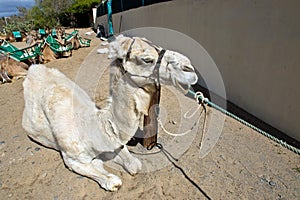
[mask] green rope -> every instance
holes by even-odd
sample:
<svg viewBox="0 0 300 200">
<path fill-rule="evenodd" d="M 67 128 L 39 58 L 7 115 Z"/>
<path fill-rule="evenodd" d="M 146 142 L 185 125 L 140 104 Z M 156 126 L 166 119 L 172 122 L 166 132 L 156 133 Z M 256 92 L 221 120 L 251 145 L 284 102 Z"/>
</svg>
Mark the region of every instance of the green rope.
<svg viewBox="0 0 300 200">
<path fill-rule="evenodd" d="M 208 105 L 231 117 L 236 120 L 245 125 L 256 131 L 270 139 L 276 142 L 286 148 L 300 155 L 300 149 L 299 149 L 288 144 L 284 141 L 280 140 L 259 128 L 242 119 L 230 112 L 219 106 L 210 101 L 206 97 L 205 99 L 202 93 L 200 94 L 202 95 L 198 95 L 194 92 L 190 90 L 187 93 L 193 95 L 196 99 L 196 100 Z"/>
</svg>

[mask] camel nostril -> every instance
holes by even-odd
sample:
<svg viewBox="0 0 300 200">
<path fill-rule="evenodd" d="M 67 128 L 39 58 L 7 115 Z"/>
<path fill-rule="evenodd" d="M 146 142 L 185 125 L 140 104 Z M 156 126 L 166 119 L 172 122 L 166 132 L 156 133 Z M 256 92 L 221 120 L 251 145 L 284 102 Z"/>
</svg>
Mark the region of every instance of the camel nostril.
<svg viewBox="0 0 300 200">
<path fill-rule="evenodd" d="M 188 66 L 183 66 L 183 69 L 181 69 L 185 72 L 194 72 L 194 69 L 192 67 Z"/>
</svg>

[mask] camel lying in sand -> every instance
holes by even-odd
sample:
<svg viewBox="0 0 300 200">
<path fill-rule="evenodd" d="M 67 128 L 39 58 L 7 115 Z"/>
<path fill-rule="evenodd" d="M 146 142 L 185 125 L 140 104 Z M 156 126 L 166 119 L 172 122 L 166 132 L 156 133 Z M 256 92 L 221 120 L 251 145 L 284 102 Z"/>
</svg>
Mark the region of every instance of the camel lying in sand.
<svg viewBox="0 0 300 200">
<path fill-rule="evenodd" d="M 63 43 L 65 45 L 67 45 L 71 43 L 74 50 L 76 50 L 82 47 L 90 47 L 88 46 L 90 45 L 86 44 L 83 43 L 79 41 L 81 40 L 87 40 L 82 38 L 81 38 L 78 33 L 74 35 L 72 35 L 74 36 L 70 38 L 66 40 L 66 38 Z"/>
<path fill-rule="evenodd" d="M 26 37 L 26 42 L 27 46 L 32 46 L 37 43 L 38 38 L 38 34 L 37 31 L 33 30 L 31 31 L 30 31 L 28 35 Z"/>
<path fill-rule="evenodd" d="M 145 39 L 120 36 L 110 44 L 110 57 L 114 60 L 111 65 L 110 80 L 110 95 L 108 99 L 108 105 L 100 111 L 91 100 L 87 93 L 56 69 L 48 68 L 43 65 L 34 65 L 30 67 L 28 74 L 23 84 L 25 104 L 22 124 L 29 137 L 45 146 L 60 151 L 65 164 L 70 169 L 81 175 L 86 176 L 96 181 L 106 190 L 115 191 L 121 186 L 122 182 L 119 177 L 106 171 L 103 167 L 103 162 L 108 159 L 112 159 L 117 163 L 121 165 L 132 175 L 141 170 L 142 165 L 140 161 L 129 153 L 126 144 L 134 135 L 144 117 L 148 112 L 152 89 L 158 81 L 162 84 L 170 84 L 180 89 L 185 86 L 197 83 L 197 76 L 188 58 L 179 53 L 157 47 Z"/>
<path fill-rule="evenodd" d="M 59 52 L 55 53 L 46 42 L 41 42 L 43 43 L 39 44 L 41 49 L 41 54 L 38 59 L 39 61 L 39 63 L 47 63 L 51 61 L 55 60 L 61 57 L 68 57 L 72 55 L 72 50 L 61 52 Z M 63 44 L 62 45 L 63 47 Z"/>
<path fill-rule="evenodd" d="M 22 62 L 14 61 L 16 60 L 12 59 L 8 56 L 1 55 L 0 58 L 0 76 L 2 83 L 6 82 L 10 82 L 13 80 L 21 78 L 26 76 L 27 74 L 28 65 Z"/>
<path fill-rule="evenodd" d="M 38 45 L 41 50 L 41 53 L 38 58 L 38 62 L 41 63 L 47 63 L 51 61 L 55 60 L 60 57 L 63 56 L 67 57 L 71 56 L 72 52 L 71 51 L 60 53 L 55 53 L 45 41 L 38 41 L 39 35 L 38 37 L 38 32 L 34 30 L 33 30 L 27 35 L 26 40 L 26 42 L 28 46 L 32 46 L 36 44 Z M 63 35 L 65 30 L 62 28 L 57 28 L 56 33 L 55 40 L 56 38 L 57 42 L 63 46 L 65 45 L 64 39 L 62 39 L 62 35 Z"/>
<path fill-rule="evenodd" d="M 41 55 L 39 55 L 39 62 L 42 63 L 47 63 L 51 61 L 55 60 L 59 58 L 59 55 L 54 53 L 51 49 L 49 45 L 47 43 L 43 42 L 44 43 L 39 44 L 41 48 Z"/>
<path fill-rule="evenodd" d="M 70 43 L 71 43 L 74 50 L 78 50 L 81 46 L 77 35 L 75 36 L 68 41 L 65 41 L 64 45 L 65 43 L 66 45 Z"/>
</svg>

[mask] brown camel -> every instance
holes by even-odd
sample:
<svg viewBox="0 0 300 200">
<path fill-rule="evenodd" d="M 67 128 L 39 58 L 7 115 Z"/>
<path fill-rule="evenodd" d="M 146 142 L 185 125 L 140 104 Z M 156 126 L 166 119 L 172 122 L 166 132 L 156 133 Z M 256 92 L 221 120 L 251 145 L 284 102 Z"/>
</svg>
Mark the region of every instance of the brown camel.
<svg viewBox="0 0 300 200">
<path fill-rule="evenodd" d="M 28 65 L 22 62 L 19 62 L 9 57 L 10 56 L 1 55 L 0 58 L 0 76 L 2 83 L 6 82 L 10 82 L 26 76 L 27 74 L 27 70 L 29 67 Z"/>
</svg>

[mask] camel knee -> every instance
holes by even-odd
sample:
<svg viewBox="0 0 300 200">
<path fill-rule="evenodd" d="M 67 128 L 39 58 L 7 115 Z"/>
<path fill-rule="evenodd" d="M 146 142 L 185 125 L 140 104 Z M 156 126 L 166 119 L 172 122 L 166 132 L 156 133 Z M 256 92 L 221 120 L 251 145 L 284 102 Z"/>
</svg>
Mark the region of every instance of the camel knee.
<svg viewBox="0 0 300 200">
<path fill-rule="evenodd" d="M 0 72 L 0 76 L 2 80 L 3 83 L 7 82 L 11 82 L 11 80 L 7 74 L 8 73 L 4 70 L 1 70 Z"/>
</svg>

